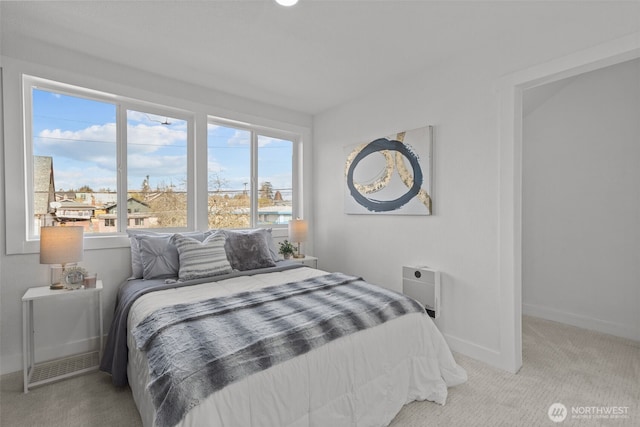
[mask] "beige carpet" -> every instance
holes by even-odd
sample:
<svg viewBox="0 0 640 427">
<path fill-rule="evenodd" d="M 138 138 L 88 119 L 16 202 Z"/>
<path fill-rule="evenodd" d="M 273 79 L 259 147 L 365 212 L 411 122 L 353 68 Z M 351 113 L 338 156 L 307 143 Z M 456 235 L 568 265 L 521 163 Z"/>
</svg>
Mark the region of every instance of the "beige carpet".
<svg viewBox="0 0 640 427">
<path fill-rule="evenodd" d="M 640 343 L 635 342 L 558 323 L 530 317 L 523 317 L 523 366 L 517 375 L 506 373 L 464 356 L 456 354 L 456 361 L 467 370 L 469 378 L 467 383 L 450 389 L 447 403 L 444 407 L 425 402 L 415 402 L 405 406 L 392 423 L 392 427 L 445 426 L 546 426 L 560 425 L 583 426 L 640 426 Z M 583 418 L 571 418 L 572 406 L 578 410 L 586 407 L 627 406 L 628 418 L 623 419 Z M 563 403 L 570 413 L 562 423 L 553 423 L 548 416 L 548 408 L 555 403 Z"/>
<path fill-rule="evenodd" d="M 447 405 L 443 406 L 428 402 L 415 402 L 404 407 L 392 423 L 392 427 L 453 426 L 541 426 L 565 425 L 586 426 L 640 426 L 640 347 L 639 343 L 535 318 L 524 317 L 523 328 L 524 366 L 516 376 L 503 372 L 461 355 L 456 355 L 456 359 L 469 373 L 469 382 L 450 389 Z M 0 427 L 34 427 L 38 426 L 83 427 L 118 426 L 135 427 L 142 425 L 129 389 L 119 390 L 111 386 L 109 377 L 98 372 L 31 389 L 27 395 L 22 394 L 21 373 L 10 374 L 0 377 Z M 626 407 L 626 419 L 606 419 L 601 416 L 576 419 L 571 416 L 572 407 L 583 412 L 594 406 L 591 411 L 612 407 Z M 557 402 L 565 404 L 569 416 L 561 423 L 552 423 L 547 414 L 550 405 Z"/>
</svg>

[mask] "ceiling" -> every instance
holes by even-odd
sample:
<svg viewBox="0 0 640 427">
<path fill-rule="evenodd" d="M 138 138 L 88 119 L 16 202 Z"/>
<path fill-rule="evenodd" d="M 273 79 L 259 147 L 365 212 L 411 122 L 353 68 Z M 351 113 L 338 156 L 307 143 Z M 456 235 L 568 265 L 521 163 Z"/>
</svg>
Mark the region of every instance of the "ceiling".
<svg viewBox="0 0 640 427">
<path fill-rule="evenodd" d="M 369 93 L 380 87 L 418 74 L 443 62 L 479 49 L 510 55 L 526 50 L 553 53 L 559 39 L 563 47 L 582 48 L 640 30 L 640 2 L 545 1 L 350 1 L 302 0 L 291 9 L 276 5 L 272 0 L 198 1 L 102 1 L 0 1 L 1 47 L 12 53 L 26 40 L 40 41 L 142 70 L 300 112 L 316 114 Z"/>
</svg>

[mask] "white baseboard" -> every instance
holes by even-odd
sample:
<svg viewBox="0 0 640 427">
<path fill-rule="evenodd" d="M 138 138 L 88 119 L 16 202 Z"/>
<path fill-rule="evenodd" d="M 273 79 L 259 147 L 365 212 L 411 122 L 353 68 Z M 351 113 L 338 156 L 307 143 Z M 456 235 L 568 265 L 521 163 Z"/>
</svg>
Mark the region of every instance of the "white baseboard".
<svg viewBox="0 0 640 427">
<path fill-rule="evenodd" d="M 504 366 L 502 366 L 502 360 L 500 352 L 495 350 L 484 347 L 472 342 L 447 334 L 443 334 L 446 341 L 452 351 L 459 353 L 477 360 L 499 369 L 506 370 Z"/>
<path fill-rule="evenodd" d="M 604 333 L 631 340 L 640 341 L 640 330 L 636 327 L 599 319 L 595 317 L 570 313 L 547 307 L 529 304 L 523 304 L 522 309 L 522 314 L 558 322 L 598 332 Z"/>
<path fill-rule="evenodd" d="M 35 353 L 36 359 L 36 363 L 39 363 L 69 356 L 75 354 L 84 353 L 97 350 L 99 346 L 99 337 L 94 337 L 60 345 L 44 347 L 37 347 Z M 23 369 L 23 355 L 21 353 L 3 357 L 0 367 L 0 375 L 20 371 Z M 106 335 L 103 341 L 106 342 Z"/>
</svg>

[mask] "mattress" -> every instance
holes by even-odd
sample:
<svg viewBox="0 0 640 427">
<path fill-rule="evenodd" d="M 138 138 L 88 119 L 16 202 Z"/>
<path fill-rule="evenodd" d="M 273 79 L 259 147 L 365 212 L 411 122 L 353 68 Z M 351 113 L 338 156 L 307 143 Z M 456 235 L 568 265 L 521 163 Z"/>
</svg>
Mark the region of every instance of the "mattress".
<svg viewBox="0 0 640 427">
<path fill-rule="evenodd" d="M 207 426 L 291 426 L 383 426 L 388 424 L 406 403 L 416 400 L 429 400 L 439 404 L 446 404 L 447 388 L 467 381 L 466 372 L 457 365 L 444 339 L 427 314 L 412 313 L 338 339 L 306 353 L 235 382 L 212 394 L 188 412 L 177 426 L 184 427 Z M 285 271 L 237 277 L 213 283 L 204 283 L 186 287 L 161 290 L 144 295 L 133 304 L 128 319 L 128 335 L 129 361 L 127 369 L 130 386 L 144 426 L 155 426 L 155 412 L 150 395 L 146 387 L 149 382 L 149 370 L 145 354 L 137 349 L 130 331 L 151 313 L 160 308 L 178 303 L 189 303 L 301 280 L 327 274 L 323 271 L 305 267 Z"/>
</svg>

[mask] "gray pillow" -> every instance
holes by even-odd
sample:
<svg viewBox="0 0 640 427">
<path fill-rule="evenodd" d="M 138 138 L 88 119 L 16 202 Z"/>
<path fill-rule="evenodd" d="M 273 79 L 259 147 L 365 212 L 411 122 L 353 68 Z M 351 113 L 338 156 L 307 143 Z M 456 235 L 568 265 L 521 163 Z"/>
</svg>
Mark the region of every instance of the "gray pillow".
<svg viewBox="0 0 640 427">
<path fill-rule="evenodd" d="M 228 237 L 228 236 L 236 234 L 254 234 L 252 233 L 262 234 L 267 242 L 270 255 L 273 261 L 276 262 L 282 260 L 272 236 L 272 228 L 259 228 L 257 229 L 226 230 L 218 230 L 212 229 L 206 232 L 205 231 L 205 235 L 213 234 L 218 232 L 223 233 Z"/>
<path fill-rule="evenodd" d="M 129 279 L 134 279 L 143 278 L 144 274 L 142 259 L 140 254 L 139 243 L 135 236 L 167 236 L 171 237 L 174 233 L 161 233 L 145 230 L 134 230 L 127 230 L 127 234 L 129 235 L 131 250 L 131 255 L 132 275 Z M 185 236 L 191 237 L 201 241 L 205 240 L 205 232 L 195 231 L 191 232 L 181 233 Z M 177 248 L 175 252 L 177 257 Z M 173 243 L 168 242 L 173 246 Z"/>
<path fill-rule="evenodd" d="M 276 262 L 282 259 L 279 254 L 278 249 L 273 239 L 272 233 L 272 229 L 270 228 L 268 229 L 261 229 L 264 234 L 265 234 L 265 238 L 267 241 L 270 253 L 273 261 Z"/>
<path fill-rule="evenodd" d="M 178 275 L 180 280 L 187 280 L 224 274 L 232 272 L 232 268 L 227 258 L 225 250 L 225 245 L 226 237 L 221 234 L 210 235 L 202 242 L 176 233 L 171 240 L 177 248 L 179 256 L 179 271 Z"/>
<path fill-rule="evenodd" d="M 130 234 L 129 237 L 130 241 L 131 253 L 131 257 L 132 275 L 130 279 L 135 279 L 143 277 L 143 269 L 142 262 L 140 254 L 139 245 L 137 240 L 134 236 Z"/>
<path fill-rule="evenodd" d="M 177 249 L 170 241 L 173 235 L 158 236 L 142 235 L 135 235 L 137 241 L 143 270 L 143 279 L 153 279 L 173 277 L 177 277 L 179 266 L 179 261 Z"/>
<path fill-rule="evenodd" d="M 225 251 L 233 269 L 243 271 L 261 268 L 272 267 L 276 265 L 271 255 L 265 233 L 261 230 L 256 230 L 253 232 L 240 232 L 225 230 L 215 234 L 222 234 L 226 236 Z"/>
</svg>

